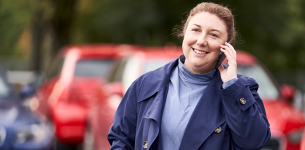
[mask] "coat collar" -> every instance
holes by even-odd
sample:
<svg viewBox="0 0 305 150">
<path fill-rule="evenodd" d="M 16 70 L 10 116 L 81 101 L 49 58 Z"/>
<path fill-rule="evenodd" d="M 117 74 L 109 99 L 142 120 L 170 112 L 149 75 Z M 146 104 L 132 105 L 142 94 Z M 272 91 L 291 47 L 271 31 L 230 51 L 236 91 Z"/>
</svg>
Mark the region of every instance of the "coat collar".
<svg viewBox="0 0 305 150">
<path fill-rule="evenodd" d="M 170 78 L 170 76 L 175 67 L 178 65 L 179 58 L 177 58 L 164 66 L 156 70 L 146 74 L 142 85 L 144 85 L 141 88 L 141 92 L 139 93 L 139 97 L 138 102 L 142 101 L 150 97 L 163 89 L 164 89 L 164 87 L 168 86 Z M 179 57 L 185 58 L 183 54 Z M 149 85 L 150 86 L 145 86 L 145 85 Z"/>
<path fill-rule="evenodd" d="M 150 97 L 156 94 L 155 98 L 152 104 L 149 108 L 147 112 L 145 113 L 144 118 L 151 119 L 155 120 L 159 125 L 161 124 L 162 114 L 168 90 L 168 86 L 170 79 L 171 74 L 177 65 L 178 65 L 179 57 L 171 62 L 160 68 L 154 71 L 149 74 L 148 75 L 142 85 L 140 94 L 138 102 L 145 100 Z M 184 55 L 179 56 L 184 58 Z M 145 85 L 149 85 L 150 86 L 145 86 Z"/>
</svg>

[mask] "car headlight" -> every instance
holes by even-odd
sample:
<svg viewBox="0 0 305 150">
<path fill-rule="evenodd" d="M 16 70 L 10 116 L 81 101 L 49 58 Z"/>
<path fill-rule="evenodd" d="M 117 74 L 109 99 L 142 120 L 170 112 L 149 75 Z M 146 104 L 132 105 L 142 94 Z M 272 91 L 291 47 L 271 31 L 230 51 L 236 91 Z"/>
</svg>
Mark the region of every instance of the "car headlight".
<svg viewBox="0 0 305 150">
<path fill-rule="evenodd" d="M 19 143 L 31 142 L 38 143 L 45 139 L 49 131 L 49 129 L 47 125 L 45 124 L 33 124 L 22 128 L 18 130 L 17 129 L 16 138 L 16 142 Z"/>
<path fill-rule="evenodd" d="M 300 142 L 302 138 L 303 132 L 303 127 L 302 129 L 291 131 L 288 135 L 289 142 L 290 141 L 294 143 L 300 143 Z"/>
</svg>

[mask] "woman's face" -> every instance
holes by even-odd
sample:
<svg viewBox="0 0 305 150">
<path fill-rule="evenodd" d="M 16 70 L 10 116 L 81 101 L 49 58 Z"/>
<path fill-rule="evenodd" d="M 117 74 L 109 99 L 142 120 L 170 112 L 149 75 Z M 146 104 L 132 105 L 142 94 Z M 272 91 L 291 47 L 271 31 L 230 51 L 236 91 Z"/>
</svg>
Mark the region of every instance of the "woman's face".
<svg viewBox="0 0 305 150">
<path fill-rule="evenodd" d="M 186 29 L 184 37 L 182 46 L 183 52 L 186 58 L 184 65 L 190 71 L 195 74 L 203 74 L 213 70 L 218 56 L 220 51 L 220 45 L 224 44 L 227 40 L 228 35 L 225 23 L 221 20 L 216 15 L 205 12 L 200 12 L 193 16 L 190 20 Z"/>
</svg>

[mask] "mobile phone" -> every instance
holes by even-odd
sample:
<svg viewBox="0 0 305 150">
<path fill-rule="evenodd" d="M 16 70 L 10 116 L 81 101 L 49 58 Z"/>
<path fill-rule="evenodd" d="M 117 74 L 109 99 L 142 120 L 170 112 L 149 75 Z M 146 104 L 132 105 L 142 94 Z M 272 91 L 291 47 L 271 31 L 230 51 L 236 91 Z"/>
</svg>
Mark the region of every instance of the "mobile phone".
<svg viewBox="0 0 305 150">
<path fill-rule="evenodd" d="M 214 68 L 217 69 L 221 64 L 226 57 L 224 53 L 221 51 L 220 52 L 218 57 Z M 230 39 L 227 43 L 231 44 L 232 43 L 232 39 Z"/>
</svg>

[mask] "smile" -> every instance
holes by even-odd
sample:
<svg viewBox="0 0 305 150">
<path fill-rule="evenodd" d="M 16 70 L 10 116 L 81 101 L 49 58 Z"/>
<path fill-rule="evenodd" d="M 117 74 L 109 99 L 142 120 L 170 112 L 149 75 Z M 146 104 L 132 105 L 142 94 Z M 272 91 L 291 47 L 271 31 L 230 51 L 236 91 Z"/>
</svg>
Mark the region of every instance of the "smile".
<svg viewBox="0 0 305 150">
<path fill-rule="evenodd" d="M 208 52 L 201 51 L 196 49 L 192 48 L 195 53 L 200 54 L 207 54 Z"/>
</svg>

